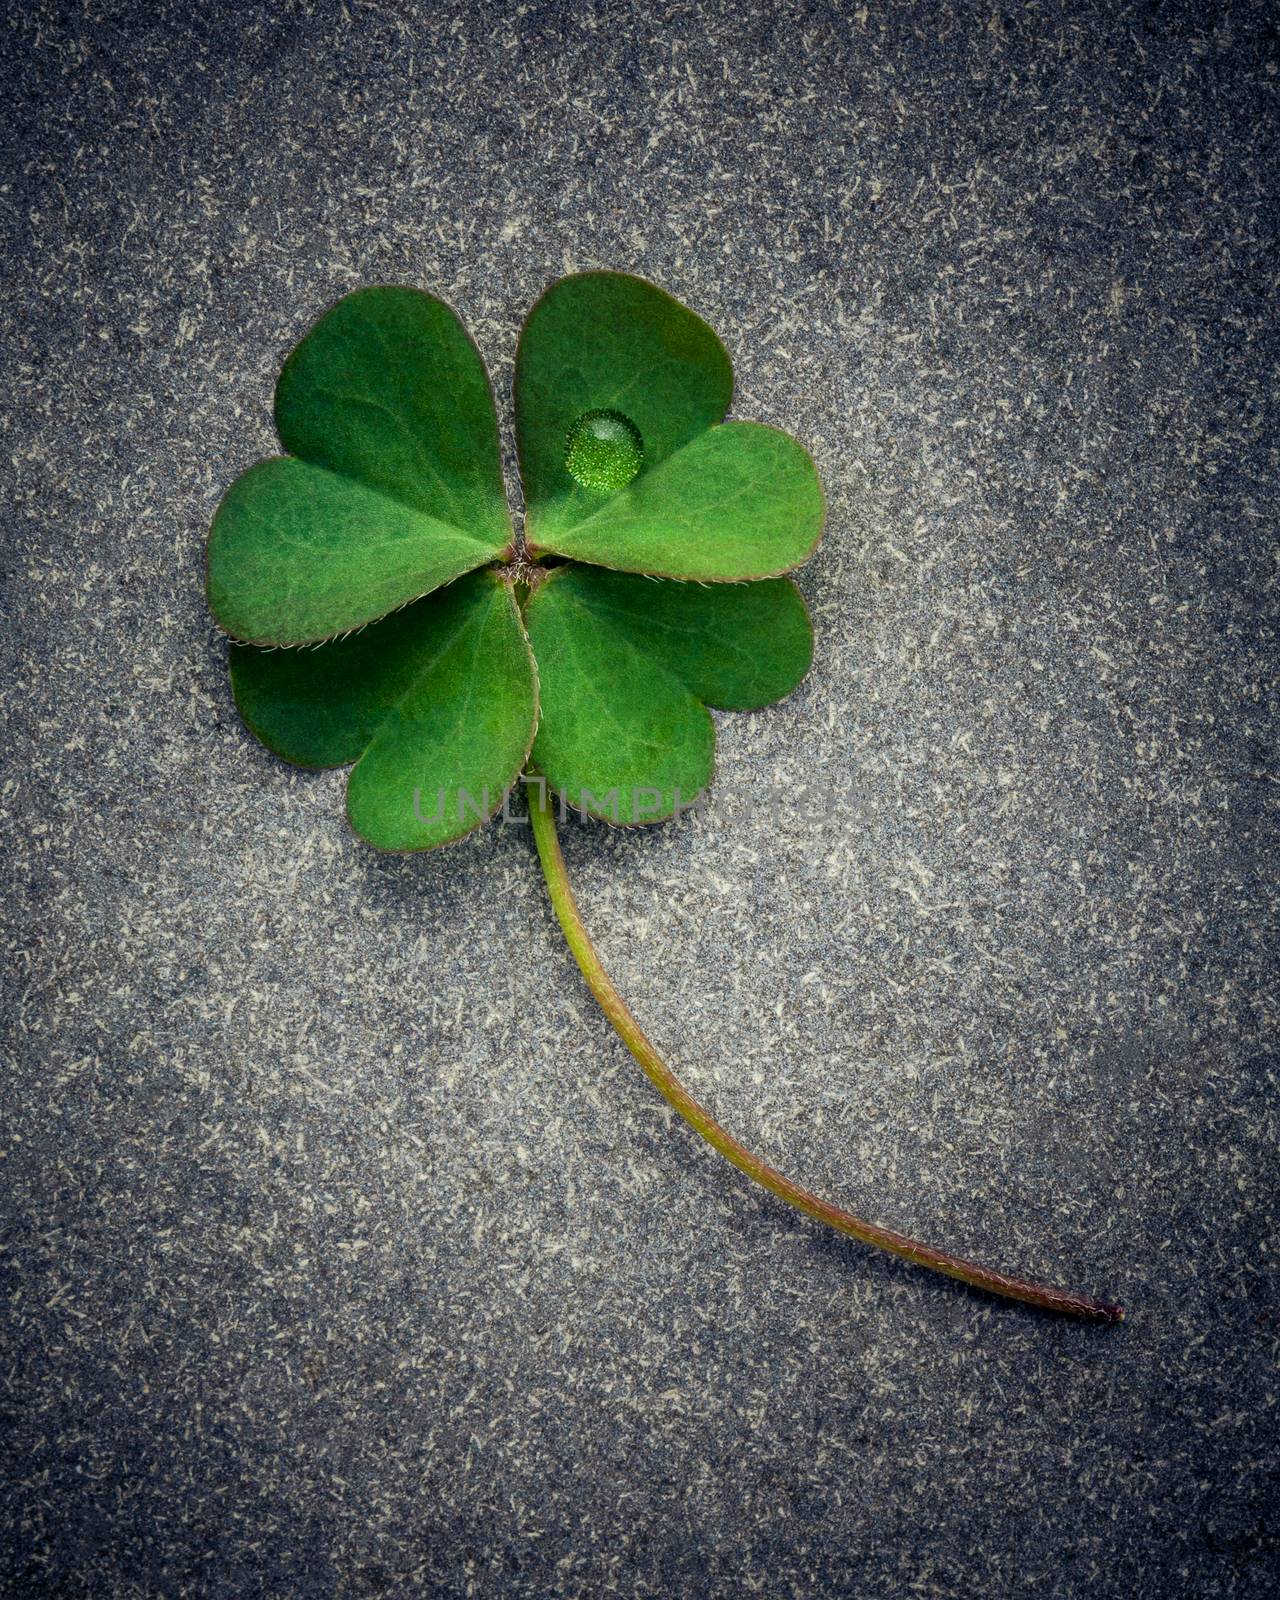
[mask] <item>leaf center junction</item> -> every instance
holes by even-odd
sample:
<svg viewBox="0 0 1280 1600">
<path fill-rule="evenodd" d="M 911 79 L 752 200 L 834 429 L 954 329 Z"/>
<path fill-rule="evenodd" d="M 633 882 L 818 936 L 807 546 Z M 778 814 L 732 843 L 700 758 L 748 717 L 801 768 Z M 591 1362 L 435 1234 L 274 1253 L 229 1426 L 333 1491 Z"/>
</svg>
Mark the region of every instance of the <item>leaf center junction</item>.
<svg viewBox="0 0 1280 1600">
<path fill-rule="evenodd" d="M 625 487 L 638 473 L 644 461 L 644 445 L 639 431 L 633 422 L 622 413 L 611 409 L 593 409 L 579 415 L 568 431 L 565 458 L 566 469 L 579 485 L 595 492 L 613 492 Z"/>
</svg>

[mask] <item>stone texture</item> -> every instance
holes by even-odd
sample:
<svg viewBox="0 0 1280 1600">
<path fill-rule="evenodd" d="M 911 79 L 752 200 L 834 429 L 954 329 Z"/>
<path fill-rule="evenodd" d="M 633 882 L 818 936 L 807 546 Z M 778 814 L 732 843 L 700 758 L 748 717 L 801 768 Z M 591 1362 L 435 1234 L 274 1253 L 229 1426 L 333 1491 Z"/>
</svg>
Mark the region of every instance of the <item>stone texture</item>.
<svg viewBox="0 0 1280 1600">
<path fill-rule="evenodd" d="M 1276 38 L 1262 6 L 479 5 L 53 6 L 14 8 L 5 49 L 5 775 L 4 1401 L 8 1415 L 1 1580 L 15 1596 L 915 1596 L 1264 1597 L 1276 1584 L 1275 976 Z M 588 1000 L 552 923 L 525 828 L 498 826 L 431 858 L 378 858 L 344 829 L 340 777 L 287 771 L 239 726 L 202 591 L 201 540 L 221 490 L 272 443 L 270 393 L 283 354 L 329 301 L 365 281 L 419 283 L 458 306 L 507 398 L 520 317 L 549 280 L 589 264 L 643 272 L 708 316 L 737 363 L 736 415 L 785 424 L 813 447 L 830 496 L 828 538 L 801 580 L 821 628 L 817 669 L 791 701 L 760 716 L 721 717 L 718 804 L 705 816 L 642 834 L 572 826 L 566 849 L 590 925 L 642 1021 L 728 1125 L 824 1192 L 938 1242 L 1126 1301 L 1126 1326 L 1095 1331 L 1009 1308 L 829 1237 L 753 1192 L 670 1118 Z M 774 783 L 810 788 L 817 818 L 761 803 Z"/>
</svg>

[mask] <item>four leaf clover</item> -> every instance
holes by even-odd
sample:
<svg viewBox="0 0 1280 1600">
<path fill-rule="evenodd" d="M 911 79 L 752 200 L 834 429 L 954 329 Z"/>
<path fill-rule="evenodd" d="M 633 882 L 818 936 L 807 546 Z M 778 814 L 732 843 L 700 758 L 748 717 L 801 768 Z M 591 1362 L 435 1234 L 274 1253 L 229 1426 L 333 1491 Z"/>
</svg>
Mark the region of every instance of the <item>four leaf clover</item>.
<svg viewBox="0 0 1280 1600">
<path fill-rule="evenodd" d="M 732 392 L 731 365 L 720 341 L 700 318 L 654 285 L 626 274 L 593 271 L 560 280 L 534 305 L 519 339 L 515 379 L 516 433 L 527 515 L 519 538 L 507 509 L 493 396 L 478 350 L 448 305 L 416 289 L 376 286 L 352 293 L 326 312 L 286 360 L 275 394 L 275 422 L 286 454 L 258 463 L 234 482 L 217 511 L 208 546 L 208 594 L 215 618 L 236 641 L 230 663 L 236 703 L 252 732 L 286 760 L 308 767 L 351 765 L 347 813 L 356 832 L 384 850 L 426 849 L 460 837 L 496 811 L 529 762 L 574 809 L 625 824 L 662 820 L 694 802 L 712 780 L 715 734 L 706 708 L 757 709 L 790 692 L 810 667 L 813 634 L 801 595 L 785 574 L 813 553 L 825 513 L 814 463 L 799 444 L 772 426 L 723 420 Z"/>
<path fill-rule="evenodd" d="M 759 709 L 791 691 L 810 667 L 813 639 L 803 599 L 785 574 L 810 556 L 823 530 L 824 503 L 812 460 L 786 433 L 756 423 L 723 421 L 732 393 L 731 363 L 707 324 L 655 286 L 632 276 L 595 271 L 560 280 L 533 307 L 520 337 L 515 374 L 516 431 L 527 514 L 517 536 L 506 505 L 493 395 L 477 348 L 444 302 L 410 288 L 374 287 L 349 295 L 324 315 L 287 359 L 276 390 L 275 420 L 286 455 L 256 464 L 233 484 L 216 513 L 207 551 L 210 607 L 231 636 L 234 697 L 247 725 L 276 753 L 304 767 L 350 766 L 347 813 L 358 834 L 386 850 L 428 849 L 462 836 L 496 810 L 528 764 L 544 780 L 530 790 L 531 827 L 556 916 L 592 994 L 656 1087 L 703 1138 L 752 1179 L 798 1210 L 866 1243 L 996 1293 L 1094 1321 L 1119 1321 L 1120 1307 L 980 1266 L 854 1216 L 811 1193 L 740 1144 L 689 1094 L 644 1034 L 599 961 L 569 884 L 546 786 L 579 811 L 627 824 L 660 820 L 695 802 L 712 778 L 715 732 L 707 708 Z"/>
</svg>

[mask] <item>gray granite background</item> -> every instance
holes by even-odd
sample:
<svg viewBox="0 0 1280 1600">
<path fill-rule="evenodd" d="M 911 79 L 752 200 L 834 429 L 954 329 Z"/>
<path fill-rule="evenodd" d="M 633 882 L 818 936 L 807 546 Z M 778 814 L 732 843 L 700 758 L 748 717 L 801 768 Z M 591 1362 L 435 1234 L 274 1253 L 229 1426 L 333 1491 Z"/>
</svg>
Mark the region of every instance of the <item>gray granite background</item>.
<svg viewBox="0 0 1280 1600">
<path fill-rule="evenodd" d="M 23 1596 L 1261 1597 L 1277 1592 L 1276 937 L 1274 921 L 1277 44 L 1262 7 L 679 5 L 109 6 L 11 6 L 3 49 L 5 742 L 4 1431 L 3 1592 Z M 283 354 L 330 300 L 366 281 L 414 282 L 448 297 L 480 340 L 505 405 L 521 315 L 554 276 L 597 263 L 648 274 L 709 318 L 736 359 L 736 415 L 784 424 L 812 446 L 831 499 L 827 540 L 800 579 L 821 627 L 816 671 L 783 707 L 719 721 L 719 801 L 705 817 L 641 834 L 571 826 L 566 851 L 592 928 L 641 1021 L 728 1125 L 823 1192 L 937 1242 L 1126 1301 L 1127 1324 L 1095 1331 L 1008 1307 L 828 1236 L 749 1188 L 669 1116 L 586 996 L 548 912 L 526 828 L 498 826 L 431 858 L 377 858 L 344 828 L 340 777 L 288 771 L 239 726 L 201 587 L 202 537 L 221 490 L 271 444 L 270 391 Z M 775 782 L 836 798 L 818 818 L 760 803 Z"/>
</svg>

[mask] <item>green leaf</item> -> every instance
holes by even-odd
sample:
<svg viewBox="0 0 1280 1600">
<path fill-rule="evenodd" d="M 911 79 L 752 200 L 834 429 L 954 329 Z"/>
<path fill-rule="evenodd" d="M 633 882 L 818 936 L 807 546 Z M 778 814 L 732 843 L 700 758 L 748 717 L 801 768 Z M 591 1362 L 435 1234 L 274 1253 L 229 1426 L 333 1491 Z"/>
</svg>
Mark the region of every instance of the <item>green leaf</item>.
<svg viewBox="0 0 1280 1600">
<path fill-rule="evenodd" d="M 208 549 L 208 590 L 210 605 L 221 626 L 235 638 L 263 645 L 299 645 L 327 639 L 362 626 L 495 558 L 494 546 L 352 480 L 289 456 L 260 462 L 234 482 L 216 513 Z"/>
<path fill-rule="evenodd" d="M 271 751 L 293 764 L 310 768 L 330 768 L 354 764 L 369 746 L 389 711 L 433 664 L 449 627 L 448 607 L 479 581 L 470 576 L 346 637 L 308 648 L 264 649 L 233 643 L 228 657 L 235 704 L 247 726 Z"/>
<path fill-rule="evenodd" d="M 737 711 L 761 709 L 791 692 L 810 669 L 813 651 L 813 631 L 803 598 L 789 579 L 708 586 L 659 580 L 592 567 L 569 566 L 557 575 L 557 588 L 667 667 L 706 705 Z"/>
<path fill-rule="evenodd" d="M 707 430 L 658 466 L 645 469 L 589 517 L 542 540 L 541 547 L 556 554 L 612 568 L 686 580 L 737 581 L 778 575 L 806 561 L 820 538 L 824 516 L 823 498 L 812 460 L 799 444 L 775 428 L 737 421 Z"/>
<path fill-rule="evenodd" d="M 824 503 L 811 460 L 785 433 L 755 423 L 721 423 L 733 386 L 728 357 L 701 319 L 650 283 L 600 271 L 561 280 L 535 306 L 521 335 L 516 374 L 517 427 L 531 554 L 570 558 L 539 581 L 526 606 L 535 665 L 510 584 L 482 567 L 514 559 L 491 392 L 477 350 L 447 305 L 412 289 L 359 290 L 325 314 L 287 360 L 276 393 L 276 421 L 287 455 L 257 464 L 232 485 L 216 515 L 209 543 L 208 596 L 219 622 L 245 645 L 232 648 L 233 689 L 247 724 L 285 758 L 304 765 L 353 765 L 347 810 L 357 831 L 385 849 L 424 848 L 462 835 L 501 803 L 536 739 L 537 766 L 581 809 L 625 823 L 658 820 L 693 802 L 711 780 L 715 735 L 706 705 L 749 710 L 779 699 L 805 675 L 813 639 L 799 591 L 777 576 L 805 559 L 820 536 Z M 544 716 L 538 728 L 538 670 L 542 670 Z M 306 652 L 249 647 L 319 644 Z"/>
<path fill-rule="evenodd" d="M 536 676 L 511 586 L 492 570 L 471 575 L 355 636 L 302 651 L 261 650 L 233 645 L 231 663 L 235 701 L 251 730 L 272 749 L 294 763 L 322 767 L 357 761 L 348 783 L 348 815 L 355 830 L 380 849 L 426 849 L 463 836 L 499 807 L 527 759 L 537 717 Z"/>
<path fill-rule="evenodd" d="M 541 718 L 533 749 L 533 762 L 571 806 L 590 815 L 625 824 L 658 821 L 693 803 L 710 782 L 714 763 L 714 731 L 708 711 L 677 675 L 583 602 L 576 588 L 574 568 L 554 570 L 537 588 L 526 605 L 525 621 L 539 670 Z"/>
<path fill-rule="evenodd" d="M 211 608 L 226 631 L 253 643 L 307 643 L 357 628 L 501 555 L 511 543 L 492 395 L 480 355 L 450 308 L 433 297 L 411 289 L 382 287 L 357 291 L 325 314 L 286 361 L 276 392 L 276 424 L 289 457 L 261 463 L 234 483 L 216 514 L 209 544 L 208 588 Z"/>
<path fill-rule="evenodd" d="M 565 460 L 571 429 L 584 412 L 620 411 L 641 434 L 646 470 L 651 470 L 722 418 L 732 395 L 732 373 L 728 357 L 712 329 L 679 302 L 642 278 L 611 272 L 591 272 L 564 278 L 550 288 L 533 307 L 520 336 L 515 373 L 517 440 L 528 515 L 526 534 L 535 547 L 555 550 L 560 535 L 600 509 L 602 494 L 581 486 L 568 471 Z"/>
<path fill-rule="evenodd" d="M 730 581 L 778 575 L 807 560 L 821 535 L 825 507 L 814 464 L 800 445 L 778 430 L 744 422 L 718 426 L 731 396 L 732 374 L 724 349 L 706 323 L 655 286 L 627 275 L 597 271 L 560 280 L 536 305 L 525 324 L 517 355 L 515 393 L 520 461 L 528 510 L 526 532 L 532 553 L 561 555 L 621 570 L 700 581 Z M 642 452 L 639 471 L 619 460 L 617 471 L 573 472 L 570 447 L 586 415 L 604 416 L 617 433 L 620 418 L 637 432 Z"/>
</svg>

